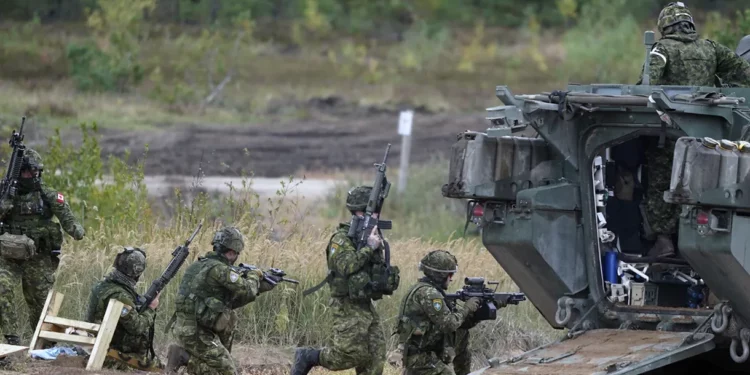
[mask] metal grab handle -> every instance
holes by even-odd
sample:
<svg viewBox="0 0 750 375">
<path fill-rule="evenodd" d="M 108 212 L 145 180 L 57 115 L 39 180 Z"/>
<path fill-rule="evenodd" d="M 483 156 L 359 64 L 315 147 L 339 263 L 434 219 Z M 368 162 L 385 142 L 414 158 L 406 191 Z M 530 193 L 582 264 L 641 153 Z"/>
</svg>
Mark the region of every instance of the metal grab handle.
<svg viewBox="0 0 750 375">
<path fill-rule="evenodd" d="M 572 317 L 572 307 L 575 303 L 572 298 L 566 296 L 560 298 L 557 303 L 558 304 L 558 308 L 555 315 L 555 319 L 556 323 L 563 326 L 567 325 L 570 321 Z"/>
<path fill-rule="evenodd" d="M 736 338 L 733 338 L 730 347 L 730 358 L 737 363 L 744 363 L 750 356 L 750 346 L 748 342 L 750 341 L 750 330 L 743 328 L 740 332 L 740 339 Z M 741 341 L 742 347 L 742 354 L 738 356 L 737 353 L 737 346 Z"/>
<path fill-rule="evenodd" d="M 732 308 L 726 304 L 722 303 L 722 304 L 717 305 L 715 309 L 717 313 L 714 316 L 711 321 L 711 326 L 712 330 L 716 333 L 723 333 L 728 326 L 729 322 L 729 316 L 732 312 Z"/>
</svg>

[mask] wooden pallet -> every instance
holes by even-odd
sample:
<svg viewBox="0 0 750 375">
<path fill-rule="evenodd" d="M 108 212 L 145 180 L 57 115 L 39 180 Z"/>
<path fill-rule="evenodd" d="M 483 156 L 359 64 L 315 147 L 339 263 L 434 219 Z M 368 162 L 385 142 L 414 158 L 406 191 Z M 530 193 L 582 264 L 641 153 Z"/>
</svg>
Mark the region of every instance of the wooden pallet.
<svg viewBox="0 0 750 375">
<path fill-rule="evenodd" d="M 101 370 L 122 310 L 124 306 L 122 302 L 112 299 L 110 300 L 101 324 L 97 324 L 57 317 L 64 295 L 51 290 L 49 293 L 30 345 L 31 350 L 41 349 L 48 342 L 76 344 L 91 350 L 91 354 L 86 369 L 90 370 Z M 93 336 L 65 333 L 68 328 L 92 334 Z"/>
</svg>

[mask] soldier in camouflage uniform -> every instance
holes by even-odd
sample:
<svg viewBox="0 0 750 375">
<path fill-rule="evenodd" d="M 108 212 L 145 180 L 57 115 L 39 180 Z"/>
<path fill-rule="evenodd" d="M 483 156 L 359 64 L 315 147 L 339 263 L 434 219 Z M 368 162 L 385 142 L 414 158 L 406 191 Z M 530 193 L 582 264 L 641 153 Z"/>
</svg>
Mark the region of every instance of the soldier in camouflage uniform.
<svg viewBox="0 0 750 375">
<path fill-rule="evenodd" d="M 426 275 L 413 285 L 402 301 L 396 331 L 399 341 L 399 352 L 389 358 L 389 363 L 398 362 L 398 357 L 402 357 L 402 363 L 406 371 L 406 375 L 467 375 L 471 370 L 471 356 L 468 349 L 469 337 L 469 329 L 479 323 L 471 319 L 473 313 L 480 307 L 481 299 L 473 297 L 463 304 L 446 301 L 445 293 L 453 276 L 458 270 L 457 259 L 446 250 L 436 250 L 427 254 L 419 264 L 419 269 Z"/>
<path fill-rule="evenodd" d="M 396 290 L 398 286 L 398 277 L 389 281 L 388 290 L 384 293 L 368 288 L 370 280 L 376 279 L 380 266 L 384 263 L 382 254 L 384 243 L 375 226 L 368 238 L 367 245 L 358 250 L 348 233 L 350 228 L 350 223 L 341 223 L 329 242 L 326 252 L 329 275 L 327 279 L 331 294 L 330 304 L 333 322 L 333 339 L 331 345 L 321 349 L 313 348 L 298 348 L 295 354 L 291 375 L 306 375 L 314 366 L 321 366 L 332 371 L 337 371 L 354 368 L 357 374 L 377 375 L 382 374 L 385 362 L 385 339 L 380 320 L 372 301 Z M 372 188 L 367 186 L 360 186 L 349 191 L 346 203 L 347 209 L 354 215 L 363 217 Z M 397 267 L 392 266 L 392 270 L 398 275 Z"/>
<path fill-rule="evenodd" d="M 240 308 L 255 300 L 258 295 L 271 290 L 276 285 L 266 281 L 261 270 L 245 272 L 233 266 L 244 247 L 244 238 L 236 227 L 225 227 L 216 232 L 212 241 L 213 251 L 192 264 L 187 268 L 180 284 L 176 304 L 175 321 L 173 333 L 179 344 L 169 346 L 166 370 L 171 373 L 186 365 L 189 374 L 221 374 L 232 375 L 238 373 L 230 354 L 235 325 L 237 318 L 234 309 Z"/>
<path fill-rule="evenodd" d="M 667 5 L 661 12 L 658 19 L 658 27 L 662 37 L 651 49 L 649 68 L 651 85 L 713 86 L 721 85 L 750 87 L 750 63 L 740 57 L 730 49 L 711 40 L 699 38 L 690 10 L 681 2 L 674 2 Z M 648 254 L 652 256 L 665 256 L 674 254 L 674 246 L 672 238 L 676 233 L 679 216 L 680 206 L 667 203 L 663 200 L 663 192 L 669 189 L 675 142 L 667 139 L 663 146 L 651 145 L 646 149 L 646 157 L 649 163 L 646 205 L 647 219 L 656 237 L 656 243 Z"/>
<path fill-rule="evenodd" d="M 146 267 L 146 253 L 140 248 L 125 247 L 115 258 L 113 270 L 93 287 L 90 296 L 85 320 L 100 325 L 111 298 L 122 302 L 124 306 L 110 344 L 109 353 L 105 360 L 105 367 L 121 370 L 132 368 L 148 371 L 160 371 L 164 367 L 159 358 L 151 353 L 153 334 L 153 327 L 159 300 L 158 295 L 143 312 L 139 313 L 137 309 L 137 304 L 141 298 L 135 290 L 136 284 Z"/>
<path fill-rule="evenodd" d="M 22 162 L 22 167 L 17 186 L 17 195 L 13 198 L 0 201 L 1 234 L 0 238 L 0 326 L 8 344 L 20 344 L 17 322 L 18 318 L 12 305 L 14 301 L 14 285 L 21 280 L 24 297 L 29 310 L 29 322 L 31 329 L 35 329 L 48 293 L 55 281 L 55 273 L 59 263 L 58 258 L 63 240 L 62 229 L 76 240 L 81 240 L 85 234 L 83 227 L 77 221 L 63 195 L 43 183 L 41 177 L 43 169 L 42 159 L 36 151 L 28 148 Z M 53 221 L 55 216 L 60 222 Z"/>
</svg>

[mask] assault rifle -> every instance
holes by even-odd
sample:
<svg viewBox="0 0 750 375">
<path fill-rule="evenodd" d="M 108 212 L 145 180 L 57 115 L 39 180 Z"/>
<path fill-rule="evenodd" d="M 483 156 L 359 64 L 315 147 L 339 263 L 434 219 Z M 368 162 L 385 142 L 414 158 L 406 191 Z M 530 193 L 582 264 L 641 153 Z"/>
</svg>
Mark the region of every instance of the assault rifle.
<svg viewBox="0 0 750 375">
<path fill-rule="evenodd" d="M 17 183 L 20 176 L 22 166 L 26 151 L 26 147 L 23 143 L 24 136 L 23 131 L 26 117 L 24 116 L 21 121 L 20 129 L 17 133 L 14 128 L 9 143 L 12 149 L 12 152 L 6 173 L 0 185 L 0 200 L 5 199 L 11 199 L 16 195 L 17 187 Z"/>
<path fill-rule="evenodd" d="M 189 238 L 185 241 L 184 245 L 178 246 L 172 253 L 173 258 L 158 279 L 154 280 L 147 291 L 142 297 L 143 302 L 137 307 L 138 312 L 143 312 L 166 286 L 176 274 L 177 272 L 186 260 L 189 254 L 189 246 L 204 224 L 202 219 L 198 226 Z"/>
<path fill-rule="evenodd" d="M 446 294 L 445 298 L 449 301 L 462 300 L 464 302 L 473 297 L 479 297 L 482 301 L 480 307 L 473 315 L 473 319 L 478 321 L 485 320 L 496 320 L 497 309 L 496 305 L 500 304 L 504 306 L 510 304 L 517 305 L 522 301 L 526 300 L 525 294 L 521 293 L 496 293 L 496 290 L 485 287 L 485 279 L 481 277 L 466 277 L 464 287 L 453 294 Z M 489 282 L 486 284 L 498 286 L 500 282 Z"/>
<path fill-rule="evenodd" d="M 275 286 L 279 281 L 288 282 L 294 284 L 299 284 L 299 281 L 294 279 L 286 278 L 286 274 L 283 270 L 276 268 L 269 268 L 269 270 L 265 271 L 260 270 L 263 274 L 263 279 L 270 284 Z M 242 272 L 243 277 L 246 277 L 247 273 L 251 271 L 259 270 L 259 268 L 253 265 L 249 265 L 241 262 L 238 266 Z"/>
</svg>

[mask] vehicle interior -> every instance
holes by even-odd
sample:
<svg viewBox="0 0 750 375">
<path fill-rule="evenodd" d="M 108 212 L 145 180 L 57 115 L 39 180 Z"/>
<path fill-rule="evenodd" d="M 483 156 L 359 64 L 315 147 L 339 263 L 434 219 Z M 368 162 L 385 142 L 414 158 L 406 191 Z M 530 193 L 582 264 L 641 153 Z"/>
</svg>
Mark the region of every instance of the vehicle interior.
<svg viewBox="0 0 750 375">
<path fill-rule="evenodd" d="M 592 174 L 596 199 L 599 248 L 602 264 L 603 285 L 610 301 L 620 306 L 657 306 L 663 308 L 696 309 L 707 309 L 717 303 L 706 284 L 680 255 L 676 233 L 671 237 L 675 250 L 674 255 L 656 256 L 649 253 L 655 242 L 655 236 L 648 222 L 646 195 L 649 186 L 648 175 L 649 161 L 646 156 L 646 148 L 657 146 L 658 136 L 642 136 L 608 148 L 596 158 L 592 166 Z"/>
</svg>

